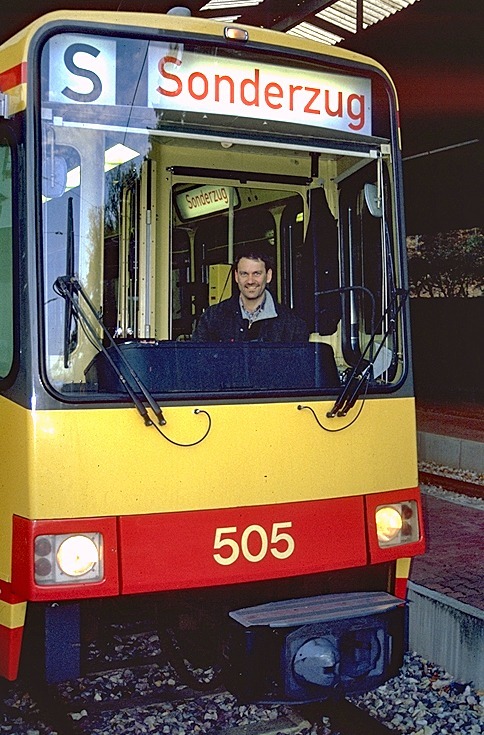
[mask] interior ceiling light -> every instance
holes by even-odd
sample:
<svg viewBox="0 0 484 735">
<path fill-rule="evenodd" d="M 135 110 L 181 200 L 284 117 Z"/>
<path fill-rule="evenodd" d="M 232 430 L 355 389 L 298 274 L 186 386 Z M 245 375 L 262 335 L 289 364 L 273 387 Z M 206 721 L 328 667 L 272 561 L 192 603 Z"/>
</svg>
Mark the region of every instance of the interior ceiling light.
<svg viewBox="0 0 484 735">
<path fill-rule="evenodd" d="M 119 143 L 106 150 L 105 155 L 105 172 L 117 166 L 127 162 L 138 156 L 139 152 L 136 151 L 120 143 Z"/>
<path fill-rule="evenodd" d="M 219 16 L 211 19 L 217 21 L 222 22 L 229 23 L 237 21 L 242 16 L 238 15 L 233 15 L 229 16 Z"/>
</svg>

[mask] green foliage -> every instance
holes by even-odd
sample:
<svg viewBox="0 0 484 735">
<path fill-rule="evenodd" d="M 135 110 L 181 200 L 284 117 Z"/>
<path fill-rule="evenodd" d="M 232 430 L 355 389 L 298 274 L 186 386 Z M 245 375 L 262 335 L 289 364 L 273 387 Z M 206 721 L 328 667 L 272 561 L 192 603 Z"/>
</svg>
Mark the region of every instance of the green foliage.
<svg viewBox="0 0 484 735">
<path fill-rule="evenodd" d="M 462 297 L 479 296 L 484 294 L 484 230 L 477 228 L 470 230 L 459 230 L 414 238 L 409 241 L 409 273 L 412 295 L 417 296 L 444 297 Z"/>
</svg>

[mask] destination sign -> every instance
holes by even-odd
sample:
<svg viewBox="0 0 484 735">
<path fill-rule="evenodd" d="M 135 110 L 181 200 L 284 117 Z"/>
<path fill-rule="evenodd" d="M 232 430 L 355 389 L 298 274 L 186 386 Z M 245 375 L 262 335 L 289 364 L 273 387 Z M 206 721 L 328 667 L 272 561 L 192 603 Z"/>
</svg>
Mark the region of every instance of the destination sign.
<svg viewBox="0 0 484 735">
<path fill-rule="evenodd" d="M 146 42 L 142 62 L 132 63 L 127 52 L 128 42 L 110 38 L 77 34 L 61 34 L 49 40 L 49 101 L 68 104 L 107 105 L 126 104 L 127 90 L 132 89 L 137 105 L 157 109 L 272 120 L 367 135 L 371 135 L 371 80 L 360 77 L 258 62 L 252 59 L 230 58 L 185 51 L 181 45 L 170 45 L 159 42 Z"/>
</svg>

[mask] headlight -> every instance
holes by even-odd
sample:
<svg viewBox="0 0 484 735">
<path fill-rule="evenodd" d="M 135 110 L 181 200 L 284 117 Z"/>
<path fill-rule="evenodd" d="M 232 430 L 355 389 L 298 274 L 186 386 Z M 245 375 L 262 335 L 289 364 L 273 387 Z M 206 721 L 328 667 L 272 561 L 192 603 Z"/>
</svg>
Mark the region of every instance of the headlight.
<svg viewBox="0 0 484 735">
<path fill-rule="evenodd" d="M 60 545 L 57 552 L 56 558 L 61 571 L 70 576 L 77 577 L 84 575 L 91 571 L 95 564 L 99 562 L 99 555 L 97 547 L 93 540 L 83 535 L 72 536 L 64 540 Z"/>
<path fill-rule="evenodd" d="M 103 557 L 102 536 L 98 533 L 87 533 L 85 534 L 70 534 L 38 536 L 35 540 L 35 582 L 40 585 L 53 584 L 69 584 L 87 581 L 91 582 L 100 581 L 103 577 Z"/>
<path fill-rule="evenodd" d="M 383 547 L 394 546 L 418 541 L 420 536 L 419 529 L 417 508 L 416 501 L 411 501 L 379 506 L 376 508 L 375 517 L 379 547 Z"/>
<path fill-rule="evenodd" d="M 399 512 L 394 506 L 384 506 L 378 508 L 376 512 L 376 516 L 377 532 L 379 541 L 385 543 L 393 540 L 402 529 L 403 521 Z"/>
</svg>

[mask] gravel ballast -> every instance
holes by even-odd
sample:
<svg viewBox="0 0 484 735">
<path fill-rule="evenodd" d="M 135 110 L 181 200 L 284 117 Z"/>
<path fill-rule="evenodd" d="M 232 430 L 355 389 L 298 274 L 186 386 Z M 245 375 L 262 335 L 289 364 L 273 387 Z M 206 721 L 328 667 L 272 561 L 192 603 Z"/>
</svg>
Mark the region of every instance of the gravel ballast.
<svg viewBox="0 0 484 735">
<path fill-rule="evenodd" d="M 100 702 L 126 695 L 126 688 L 132 696 L 141 697 L 166 684 L 177 686 L 175 678 L 170 671 L 149 666 L 144 674 L 135 676 L 133 671 L 126 669 L 122 672 L 107 672 L 101 676 L 86 677 L 75 682 L 76 695 L 81 694 L 86 706 L 77 707 L 74 716 L 83 731 L 92 735 L 150 734 L 155 735 L 191 735 L 196 733 L 214 735 L 249 724 L 266 723 L 268 730 L 291 712 L 287 707 L 239 704 L 234 697 L 224 692 L 181 703 L 162 703 L 148 707 L 139 702 L 134 709 L 123 709 L 87 717 L 90 702 Z M 351 700 L 395 731 L 407 735 L 481 735 L 484 729 L 484 693 L 475 691 L 471 682 L 457 682 L 443 670 L 413 653 L 408 653 L 400 674 L 375 690 Z M 28 718 L 16 717 L 0 708 L 0 732 L 15 735 L 51 735 L 56 731 L 35 721 L 35 706 L 30 697 L 15 684 L 11 688 L 5 703 L 10 707 L 18 707 Z M 337 735 L 331 729 L 329 721 L 325 719 L 318 725 L 301 725 L 297 731 L 303 735 Z"/>
</svg>

